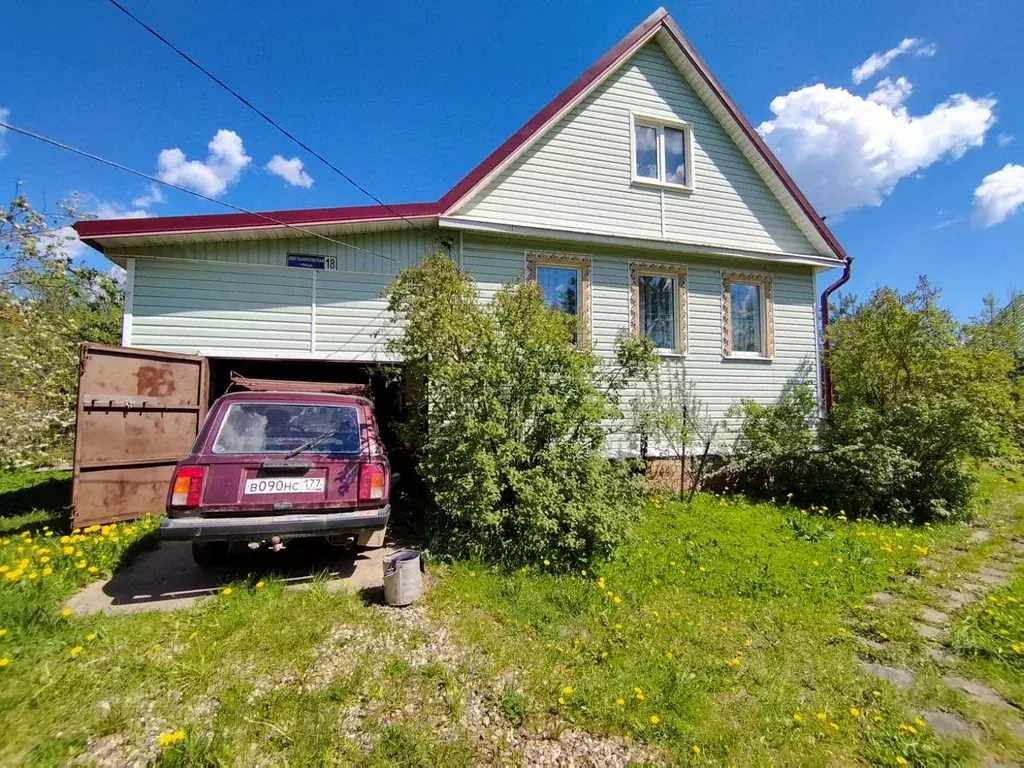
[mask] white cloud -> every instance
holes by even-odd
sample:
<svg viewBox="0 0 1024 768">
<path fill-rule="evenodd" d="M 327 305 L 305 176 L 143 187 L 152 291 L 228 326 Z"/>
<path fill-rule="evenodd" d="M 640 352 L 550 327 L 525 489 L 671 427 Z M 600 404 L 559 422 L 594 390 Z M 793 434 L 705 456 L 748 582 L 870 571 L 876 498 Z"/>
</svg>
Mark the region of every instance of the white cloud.
<svg viewBox="0 0 1024 768">
<path fill-rule="evenodd" d="M 155 184 L 151 184 L 148 192 L 136 198 L 132 201 L 132 205 L 141 208 L 147 208 L 152 205 L 165 202 L 165 197 L 160 187 Z"/>
<path fill-rule="evenodd" d="M 251 162 L 252 158 L 246 155 L 242 141 L 238 134 L 230 130 L 220 129 L 208 144 L 209 154 L 205 162 L 197 160 L 187 160 L 185 154 L 179 148 L 163 149 L 158 156 L 159 176 L 163 181 L 181 186 L 211 197 L 217 197 L 224 193 L 229 185 L 237 181 L 243 169 Z"/>
<path fill-rule="evenodd" d="M 858 96 L 842 88 L 815 84 L 772 99 L 770 108 L 775 117 L 757 128 L 822 214 L 836 216 L 861 207 L 879 205 L 901 179 L 919 172 L 942 158 L 959 159 L 969 148 L 981 146 L 986 134 L 995 122 L 993 98 L 973 98 L 964 94 L 953 95 L 926 114 L 912 116 L 905 107 Z M 877 99 L 891 102 L 898 94 L 909 93 L 910 83 L 900 86 L 899 81 L 871 94 Z"/>
<path fill-rule="evenodd" d="M 310 189 L 314 182 L 313 178 L 303 170 L 303 161 L 297 157 L 286 159 L 281 154 L 275 154 L 265 167 L 270 172 L 281 177 L 291 185 Z"/>
<path fill-rule="evenodd" d="M 88 213 L 98 219 L 131 219 L 146 218 L 152 216 L 151 213 L 140 208 L 128 208 L 117 203 L 105 201 L 96 201 L 93 205 L 89 206 Z M 134 200 L 132 205 L 139 205 Z"/>
<path fill-rule="evenodd" d="M 999 147 L 1006 147 L 1013 143 L 1015 139 L 1015 135 L 1004 132 L 999 134 L 997 138 L 997 142 Z"/>
<path fill-rule="evenodd" d="M 0 127 L 0 160 L 8 153 L 8 147 L 3 137 L 8 133 L 8 129 Z M 0 121 L 4 122 L 8 122 L 10 114 L 10 110 L 0 106 Z"/>
<path fill-rule="evenodd" d="M 972 216 L 972 222 L 975 226 L 988 227 L 1001 223 L 1015 214 L 1024 204 L 1024 165 L 1008 164 L 1001 169 L 986 176 L 974 191 L 974 210 Z"/>
<path fill-rule="evenodd" d="M 904 77 L 899 77 L 896 81 L 886 78 L 877 83 L 873 91 L 867 96 L 868 100 L 894 109 L 902 104 L 912 92 L 913 88 L 911 83 Z"/>
<path fill-rule="evenodd" d="M 911 52 L 918 56 L 930 57 L 935 55 L 937 48 L 934 44 L 925 44 L 920 38 L 905 38 L 898 46 L 882 53 L 877 52 L 873 53 L 863 62 L 851 71 L 852 80 L 855 84 L 859 84 L 885 69 L 891 62 L 899 56 Z"/>
</svg>

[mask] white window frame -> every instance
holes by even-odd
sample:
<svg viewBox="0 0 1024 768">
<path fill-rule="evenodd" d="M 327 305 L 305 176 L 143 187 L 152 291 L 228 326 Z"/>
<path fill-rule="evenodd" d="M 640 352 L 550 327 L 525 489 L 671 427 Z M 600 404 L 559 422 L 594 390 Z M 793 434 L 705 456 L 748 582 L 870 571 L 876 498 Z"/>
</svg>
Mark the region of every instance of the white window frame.
<svg viewBox="0 0 1024 768">
<path fill-rule="evenodd" d="M 690 123 L 631 111 L 629 124 L 631 167 L 630 172 L 632 183 L 642 185 L 688 192 L 694 190 L 693 135 Z M 686 170 L 686 184 L 666 181 L 664 128 L 670 128 L 682 131 L 684 135 L 684 155 Z M 636 129 L 637 125 L 655 129 L 657 133 L 657 157 L 658 179 L 637 175 Z"/>
<path fill-rule="evenodd" d="M 722 273 L 723 354 L 723 358 L 770 361 L 774 356 L 774 335 L 772 287 L 773 281 L 771 273 L 734 271 L 729 270 Z M 759 304 L 761 336 L 761 352 L 736 351 L 732 350 L 732 330 L 731 287 L 738 284 L 759 286 L 760 300 Z"/>
<path fill-rule="evenodd" d="M 660 262 L 648 262 L 630 261 L 631 283 L 631 299 L 632 309 L 631 316 L 633 331 L 638 339 L 641 335 L 641 314 L 639 282 L 641 277 L 668 277 L 676 280 L 676 289 L 674 293 L 675 334 L 675 348 L 656 348 L 657 355 L 666 356 L 685 356 L 688 348 L 687 330 L 687 271 L 685 265 Z"/>
</svg>

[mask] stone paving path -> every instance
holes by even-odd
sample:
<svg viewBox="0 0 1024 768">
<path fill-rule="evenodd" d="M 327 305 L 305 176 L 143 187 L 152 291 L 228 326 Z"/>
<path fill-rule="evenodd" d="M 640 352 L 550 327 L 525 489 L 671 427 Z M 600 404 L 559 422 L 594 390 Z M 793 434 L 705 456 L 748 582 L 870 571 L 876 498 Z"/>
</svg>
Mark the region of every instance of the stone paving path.
<svg viewBox="0 0 1024 768">
<path fill-rule="evenodd" d="M 1012 538 L 1009 550 L 994 554 L 973 572 L 965 575 L 955 589 L 927 588 L 933 607 L 926 605 L 920 608 L 913 624 L 915 630 L 925 643 L 928 656 L 942 667 L 949 668 L 959 660 L 956 654 L 945 644 L 950 622 L 950 614 L 983 598 L 986 593 L 1008 583 L 1018 560 L 1024 558 L 1024 539 Z M 922 717 L 937 733 L 954 738 L 965 738 L 981 741 L 983 735 L 981 729 L 954 713 L 939 711 L 921 712 Z M 1017 711 L 1015 707 L 988 686 L 978 681 L 947 673 L 942 676 L 945 684 L 978 703 Z M 861 665 L 870 674 L 905 689 L 912 687 L 916 679 L 914 672 L 862 659 Z M 871 596 L 864 608 L 878 610 L 893 603 L 893 594 L 882 592 Z M 858 643 L 869 652 L 884 653 L 887 644 L 855 634 Z M 984 543 L 992 537 L 986 528 L 978 528 L 971 535 L 970 542 L 974 544 Z M 939 575 L 936 561 L 923 563 L 933 575 Z M 1024 734 L 1024 724 L 1020 724 L 1012 729 Z"/>
</svg>

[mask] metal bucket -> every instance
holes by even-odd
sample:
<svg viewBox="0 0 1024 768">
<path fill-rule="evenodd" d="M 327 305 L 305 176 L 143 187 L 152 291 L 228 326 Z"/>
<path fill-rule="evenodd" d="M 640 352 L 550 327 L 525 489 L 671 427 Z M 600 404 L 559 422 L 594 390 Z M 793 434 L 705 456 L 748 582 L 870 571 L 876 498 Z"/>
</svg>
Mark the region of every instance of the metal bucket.
<svg viewBox="0 0 1024 768">
<path fill-rule="evenodd" d="M 420 554 L 417 550 L 405 549 L 386 556 L 383 561 L 383 575 L 384 597 L 386 604 L 394 606 L 407 606 L 419 598 L 422 592 L 421 561 Z"/>
</svg>

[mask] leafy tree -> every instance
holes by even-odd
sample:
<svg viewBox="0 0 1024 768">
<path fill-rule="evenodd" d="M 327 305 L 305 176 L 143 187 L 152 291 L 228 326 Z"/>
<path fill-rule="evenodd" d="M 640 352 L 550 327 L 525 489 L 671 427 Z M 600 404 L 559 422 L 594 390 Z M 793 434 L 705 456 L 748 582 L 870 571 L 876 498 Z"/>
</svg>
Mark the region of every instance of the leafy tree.
<svg viewBox="0 0 1024 768">
<path fill-rule="evenodd" d="M 681 499 L 685 494 L 686 475 L 691 475 L 690 498 L 699 487 L 708 456 L 720 423 L 710 417 L 709 410 L 697 394 L 695 382 L 687 378 L 685 367 L 679 366 L 668 372 L 659 365 L 646 378 L 646 389 L 633 403 L 633 429 L 640 436 L 644 457 L 651 442 L 660 450 L 666 451 L 679 463 L 679 478 L 678 493 Z"/>
<path fill-rule="evenodd" d="M 75 262 L 69 255 L 69 243 L 75 239 L 67 227 L 80 216 L 75 198 L 59 203 L 56 214 L 37 210 L 19 190 L 9 205 L 0 207 L 0 333 L 0 467 L 23 466 L 67 459 L 72 446 L 80 343 L 87 341 L 116 343 L 121 334 L 123 291 L 111 275 Z"/>
<path fill-rule="evenodd" d="M 544 558 L 567 565 L 608 549 L 622 538 L 635 515 L 638 487 L 624 469 L 604 458 L 605 422 L 620 416 L 618 397 L 627 380 L 642 375 L 654 359 L 650 346 L 620 336 L 618 344 L 620 366 L 606 366 L 589 350 L 576 347 L 576 318 L 545 306 L 538 286 L 530 284 L 505 285 L 488 303 L 479 301 L 474 281 L 441 253 L 435 253 L 418 266 L 402 270 L 386 291 L 389 308 L 402 333 L 387 342 L 387 348 L 403 360 L 405 376 L 426 383 L 428 409 L 405 425 L 407 442 L 419 446 L 419 472 L 433 497 L 428 513 L 435 549 L 459 557 L 473 556 L 507 563 L 528 562 Z"/>
<path fill-rule="evenodd" d="M 890 519 L 952 517 L 965 513 L 974 485 L 974 461 L 1015 452 L 1013 433 L 1019 421 L 1013 358 L 1002 343 L 1001 331 L 985 321 L 962 327 L 938 302 L 938 292 L 923 278 L 915 290 L 902 294 L 890 288 L 879 288 L 865 303 L 847 302 L 834 316 L 829 331 L 831 346 L 829 356 L 838 401 L 828 421 L 816 430 L 818 415 L 810 389 L 790 391 L 777 405 L 742 404 L 744 419 L 734 464 L 746 489 L 768 495 L 793 494 L 800 503 L 819 503 L 854 514 L 879 516 Z"/>
</svg>

